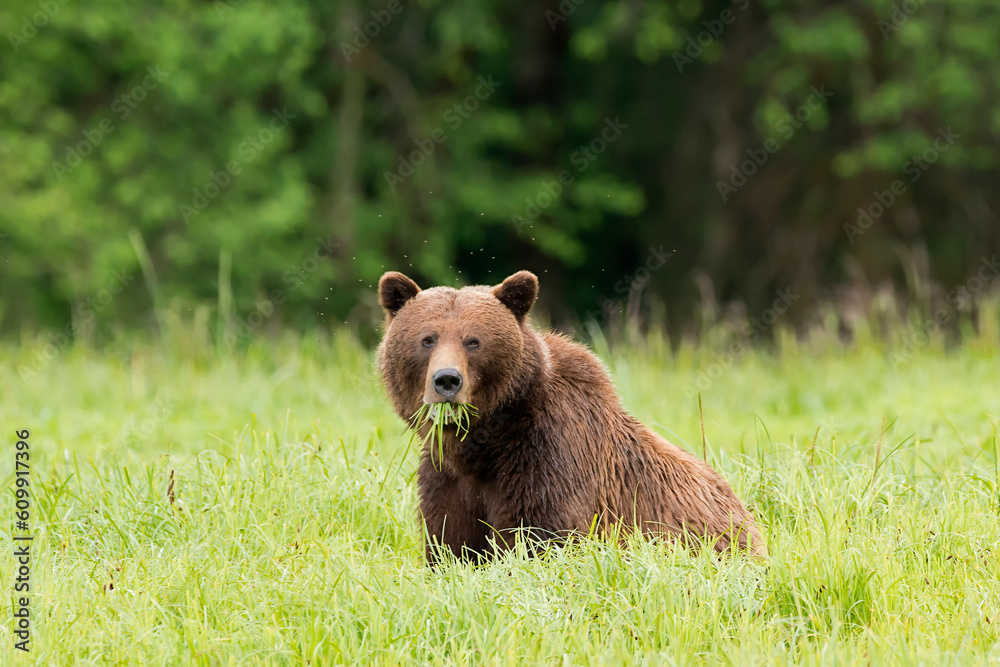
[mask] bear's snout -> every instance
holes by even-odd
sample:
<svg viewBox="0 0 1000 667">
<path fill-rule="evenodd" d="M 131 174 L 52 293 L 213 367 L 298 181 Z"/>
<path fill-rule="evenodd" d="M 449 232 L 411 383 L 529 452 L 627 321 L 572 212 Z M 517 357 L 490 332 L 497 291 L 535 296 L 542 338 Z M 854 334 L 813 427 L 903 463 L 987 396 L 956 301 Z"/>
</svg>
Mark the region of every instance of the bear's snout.
<svg viewBox="0 0 1000 667">
<path fill-rule="evenodd" d="M 463 384 L 463 378 L 460 372 L 454 368 L 445 368 L 435 372 L 432 377 L 432 382 L 435 392 L 450 401 L 456 397 Z"/>
<path fill-rule="evenodd" d="M 474 382 L 470 375 L 465 351 L 458 337 L 447 332 L 443 332 L 434 348 L 426 367 L 423 402 L 429 404 L 445 402 L 456 403 L 468 403 Z"/>
</svg>

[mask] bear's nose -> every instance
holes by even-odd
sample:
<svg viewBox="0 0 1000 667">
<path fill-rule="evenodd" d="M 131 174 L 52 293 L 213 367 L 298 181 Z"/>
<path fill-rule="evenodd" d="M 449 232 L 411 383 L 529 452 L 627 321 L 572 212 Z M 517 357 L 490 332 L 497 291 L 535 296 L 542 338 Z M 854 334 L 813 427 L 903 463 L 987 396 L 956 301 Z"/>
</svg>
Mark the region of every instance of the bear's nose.
<svg viewBox="0 0 1000 667">
<path fill-rule="evenodd" d="M 455 368 L 447 368 L 436 371 L 432 377 L 432 382 L 436 392 L 447 399 L 451 399 L 455 397 L 461 388 L 463 383 L 462 375 Z"/>
</svg>

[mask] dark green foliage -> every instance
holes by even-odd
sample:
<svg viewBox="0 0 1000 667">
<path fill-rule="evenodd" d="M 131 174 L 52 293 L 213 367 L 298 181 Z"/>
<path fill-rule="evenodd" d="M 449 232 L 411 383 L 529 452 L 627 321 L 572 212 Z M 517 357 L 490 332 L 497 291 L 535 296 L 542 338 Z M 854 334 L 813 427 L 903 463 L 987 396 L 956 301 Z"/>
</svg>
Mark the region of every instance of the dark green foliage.
<svg viewBox="0 0 1000 667">
<path fill-rule="evenodd" d="M 9 0 L 0 14 L 0 331 L 56 326 L 72 337 L 155 322 L 152 312 L 218 310 L 219 333 L 235 343 L 263 327 L 378 319 L 373 284 L 385 269 L 402 269 L 423 285 L 498 281 L 516 269 L 531 269 L 542 277 L 542 308 L 561 322 L 599 314 L 603 304 L 651 294 L 670 308 L 672 326 L 683 323 L 706 275 L 716 295 L 766 308 L 777 289 L 793 288 L 803 301 L 831 296 L 831 286 L 891 279 L 915 289 L 928 278 L 950 287 L 964 282 L 999 245 L 997 137 L 1000 133 L 1000 6 L 991 0 L 915 0 L 674 2 L 374 0 L 368 3 L 246 0 L 158 3 Z M 858 209 L 892 197 L 892 206 L 858 231 Z M 949 129 L 935 163 L 924 170 L 911 161 Z"/>
</svg>

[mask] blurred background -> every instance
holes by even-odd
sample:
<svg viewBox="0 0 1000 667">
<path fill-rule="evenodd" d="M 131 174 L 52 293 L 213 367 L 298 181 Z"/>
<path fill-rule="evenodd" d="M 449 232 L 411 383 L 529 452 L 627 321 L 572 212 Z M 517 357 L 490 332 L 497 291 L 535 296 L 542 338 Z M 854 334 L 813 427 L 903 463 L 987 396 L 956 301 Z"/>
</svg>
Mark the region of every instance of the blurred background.
<svg viewBox="0 0 1000 667">
<path fill-rule="evenodd" d="M 712 1 L 486 0 L 374 0 L 367 2 L 142 1 L 6 0 L 0 14 L 0 334 L 13 338 L 43 331 L 86 342 L 190 319 L 235 345 L 253 333 L 348 325 L 370 339 L 381 317 L 374 288 L 384 270 L 402 270 L 424 285 L 494 283 L 522 267 L 541 276 L 540 320 L 568 329 L 620 318 L 643 325 L 659 322 L 675 337 L 733 311 L 745 319 L 776 313 L 800 330 L 832 312 L 846 332 L 852 316 L 882 302 L 917 307 L 932 317 L 938 303 L 972 309 L 994 280 L 1000 235 L 1000 6 L 993 0 Z"/>
</svg>

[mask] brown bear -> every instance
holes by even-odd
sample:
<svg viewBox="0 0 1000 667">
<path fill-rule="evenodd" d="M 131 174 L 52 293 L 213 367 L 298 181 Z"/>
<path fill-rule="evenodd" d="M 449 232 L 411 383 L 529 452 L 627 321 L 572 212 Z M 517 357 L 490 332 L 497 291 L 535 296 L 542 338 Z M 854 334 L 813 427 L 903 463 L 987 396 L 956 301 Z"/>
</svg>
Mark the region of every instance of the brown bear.
<svg viewBox="0 0 1000 667">
<path fill-rule="evenodd" d="M 522 270 L 496 286 L 438 287 L 421 290 L 415 282 L 399 272 L 387 272 L 379 282 L 379 298 L 386 313 L 385 332 L 377 354 L 378 368 L 398 416 L 409 422 L 422 405 L 447 402 L 470 404 L 479 410 L 466 432 L 446 425 L 441 449 L 425 445 L 418 471 L 420 509 L 425 523 L 427 560 L 434 565 L 444 546 L 461 559 L 480 560 L 512 547 L 514 534 L 522 530 L 530 546 L 551 538 L 596 532 L 604 535 L 617 524 L 626 532 L 638 528 L 645 533 L 678 538 L 690 546 L 707 538 L 718 552 L 728 550 L 732 542 L 754 555 L 764 555 L 765 546 L 752 516 L 715 469 L 651 431 L 623 409 L 608 373 L 590 350 L 557 333 L 535 331 L 527 318 L 539 290 L 536 275 Z"/>
</svg>

